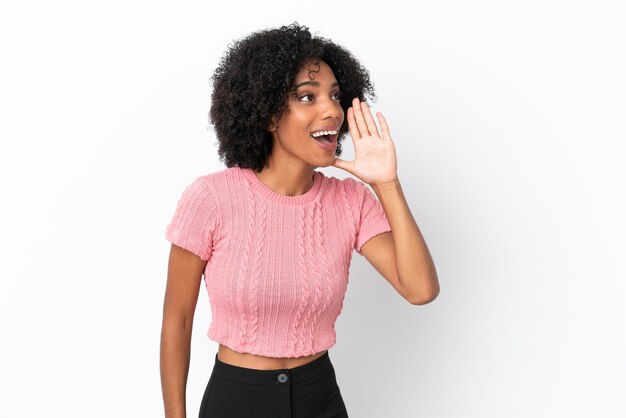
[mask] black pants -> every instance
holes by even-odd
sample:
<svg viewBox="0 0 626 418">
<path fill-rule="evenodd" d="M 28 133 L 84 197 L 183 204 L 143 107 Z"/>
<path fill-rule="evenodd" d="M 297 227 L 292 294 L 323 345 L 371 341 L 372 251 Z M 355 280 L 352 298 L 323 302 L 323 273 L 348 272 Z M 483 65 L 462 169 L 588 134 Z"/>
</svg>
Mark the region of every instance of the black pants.
<svg viewBox="0 0 626 418">
<path fill-rule="evenodd" d="M 347 418 L 348 414 L 336 380 L 335 371 L 327 351 L 324 355 L 309 363 L 290 369 L 261 370 L 239 367 L 220 361 L 216 354 L 214 367 L 205 390 L 200 407 L 199 418 Z"/>
</svg>

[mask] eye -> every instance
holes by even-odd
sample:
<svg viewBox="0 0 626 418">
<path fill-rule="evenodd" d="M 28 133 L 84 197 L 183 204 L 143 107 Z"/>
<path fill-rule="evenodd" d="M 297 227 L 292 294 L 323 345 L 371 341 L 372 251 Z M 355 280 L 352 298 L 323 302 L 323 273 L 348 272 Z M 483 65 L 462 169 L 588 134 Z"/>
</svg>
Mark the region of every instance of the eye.
<svg viewBox="0 0 626 418">
<path fill-rule="evenodd" d="M 342 97 L 342 92 L 338 91 L 334 93 L 334 96 L 336 96 L 338 100 L 339 99 Z M 305 94 L 299 97 L 299 100 L 301 100 L 305 97 L 313 96 L 312 94 L 308 93 Z M 307 100 L 306 102 L 308 102 Z"/>
</svg>

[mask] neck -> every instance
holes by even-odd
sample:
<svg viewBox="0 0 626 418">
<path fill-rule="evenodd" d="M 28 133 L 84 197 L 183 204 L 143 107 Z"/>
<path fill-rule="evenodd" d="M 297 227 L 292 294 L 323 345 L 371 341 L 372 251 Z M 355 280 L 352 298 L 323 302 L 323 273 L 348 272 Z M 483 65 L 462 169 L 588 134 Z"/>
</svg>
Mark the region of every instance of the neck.
<svg viewBox="0 0 626 418">
<path fill-rule="evenodd" d="M 275 192 L 287 196 L 295 196 L 304 194 L 311 189 L 314 183 L 313 168 L 299 168 L 285 164 L 281 165 L 273 164 L 270 160 L 270 167 L 264 167 L 261 172 L 255 174 L 259 179 L 263 183 L 269 188 Z"/>
</svg>

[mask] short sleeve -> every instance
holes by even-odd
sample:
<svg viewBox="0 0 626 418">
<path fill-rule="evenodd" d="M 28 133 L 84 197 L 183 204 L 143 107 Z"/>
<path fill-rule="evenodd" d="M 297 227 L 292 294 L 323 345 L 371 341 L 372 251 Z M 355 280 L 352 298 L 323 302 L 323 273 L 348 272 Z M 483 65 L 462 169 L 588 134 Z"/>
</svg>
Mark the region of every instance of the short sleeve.
<svg viewBox="0 0 626 418">
<path fill-rule="evenodd" d="M 357 225 L 358 229 L 354 247 L 358 254 L 362 255 L 361 248 L 366 242 L 375 236 L 382 233 L 391 231 L 391 227 L 382 205 L 372 191 L 370 191 L 364 183 L 354 179 L 355 197 L 357 200 L 357 204 L 360 209 L 357 215 L 359 216 Z"/>
<path fill-rule="evenodd" d="M 168 241 L 195 254 L 203 260 L 209 261 L 213 248 L 213 243 L 219 212 L 215 194 L 207 176 L 200 176 L 185 188 L 178 202 L 173 216 L 165 231 L 165 236 Z"/>
</svg>

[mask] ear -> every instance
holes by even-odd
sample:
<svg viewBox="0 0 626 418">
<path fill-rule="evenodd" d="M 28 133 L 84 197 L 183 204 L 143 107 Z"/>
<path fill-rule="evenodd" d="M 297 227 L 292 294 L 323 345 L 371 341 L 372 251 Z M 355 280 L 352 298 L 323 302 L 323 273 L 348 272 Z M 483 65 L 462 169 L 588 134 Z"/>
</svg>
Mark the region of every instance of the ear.
<svg viewBox="0 0 626 418">
<path fill-rule="evenodd" d="M 272 117 L 269 125 L 267 129 L 268 131 L 272 132 L 278 129 L 278 125 L 276 121 L 276 116 Z"/>
</svg>

